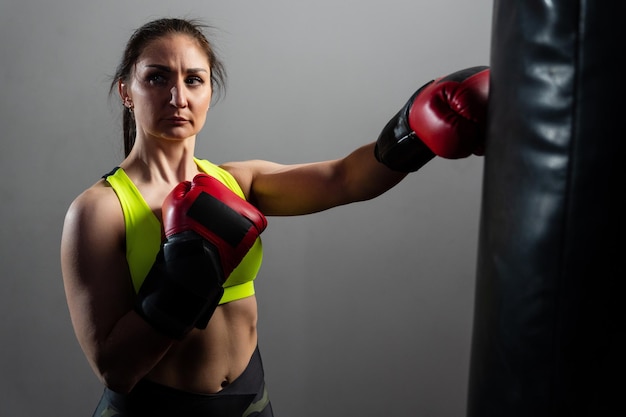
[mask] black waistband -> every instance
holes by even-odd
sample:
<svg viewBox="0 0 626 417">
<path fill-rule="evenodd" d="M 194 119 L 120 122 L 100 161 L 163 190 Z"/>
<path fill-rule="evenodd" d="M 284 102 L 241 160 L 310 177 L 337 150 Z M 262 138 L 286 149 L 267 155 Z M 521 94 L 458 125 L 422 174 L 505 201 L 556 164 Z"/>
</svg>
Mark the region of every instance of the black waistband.
<svg viewBox="0 0 626 417">
<path fill-rule="evenodd" d="M 183 415 L 187 417 L 198 416 L 224 417 L 239 416 L 254 402 L 260 401 L 264 396 L 265 389 L 263 368 L 260 355 L 257 348 L 254 353 L 247 367 L 240 376 L 218 393 L 212 394 L 195 393 L 176 389 L 150 381 L 141 380 L 129 394 L 119 394 L 106 389 L 101 402 L 99 409 L 109 409 L 117 412 L 120 417 L 149 416 L 172 416 Z"/>
</svg>

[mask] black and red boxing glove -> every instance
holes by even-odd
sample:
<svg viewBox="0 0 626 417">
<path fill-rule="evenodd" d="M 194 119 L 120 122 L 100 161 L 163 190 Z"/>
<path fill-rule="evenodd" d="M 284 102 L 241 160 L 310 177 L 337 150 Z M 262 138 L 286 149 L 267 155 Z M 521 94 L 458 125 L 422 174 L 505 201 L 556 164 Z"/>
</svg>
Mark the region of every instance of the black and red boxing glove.
<svg viewBox="0 0 626 417">
<path fill-rule="evenodd" d="M 191 182 L 184 182 L 178 185 L 165 199 L 162 208 L 163 221 L 165 237 L 170 241 L 178 235 L 187 231 L 192 231 L 198 234 L 215 246 L 220 255 L 224 279 L 228 277 L 234 268 L 238 265 L 267 225 L 267 221 L 265 217 L 258 209 L 236 194 L 215 178 L 205 174 L 197 174 Z"/>
<path fill-rule="evenodd" d="M 473 154 L 480 155 L 484 153 L 490 68 L 485 66 L 478 66 L 462 70 L 429 82 L 416 91 L 404 106 L 388 123 L 382 131 L 376 143 L 375 158 L 393 170 L 404 172 L 414 172 L 436 156 L 451 159 L 463 158 Z"/>
<path fill-rule="evenodd" d="M 172 338 L 181 339 L 194 327 L 202 329 L 206 327 L 223 294 L 223 285 L 232 271 L 242 260 L 266 226 L 266 219 L 260 211 L 226 187 L 218 180 L 205 174 L 199 174 L 191 182 L 187 181 L 178 184 L 166 198 L 162 206 L 165 240 L 150 272 L 139 290 L 135 310 L 153 327 Z"/>
</svg>

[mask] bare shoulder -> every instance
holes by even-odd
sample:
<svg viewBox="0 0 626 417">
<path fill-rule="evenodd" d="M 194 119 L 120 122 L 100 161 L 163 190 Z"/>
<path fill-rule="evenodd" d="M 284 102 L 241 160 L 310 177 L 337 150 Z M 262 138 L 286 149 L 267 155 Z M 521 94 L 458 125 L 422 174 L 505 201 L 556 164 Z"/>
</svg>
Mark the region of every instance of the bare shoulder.
<svg viewBox="0 0 626 417">
<path fill-rule="evenodd" d="M 66 214 L 65 225 L 76 223 L 83 225 L 96 225 L 102 223 L 114 224 L 118 220 L 123 220 L 123 216 L 119 202 L 114 191 L 106 182 L 101 180 L 77 196 L 71 204 Z"/>
<path fill-rule="evenodd" d="M 64 222 L 61 245 L 62 253 L 62 261 L 71 263 L 83 261 L 95 262 L 97 257 L 103 259 L 107 254 L 118 253 L 123 249 L 125 232 L 123 213 L 115 192 L 106 182 L 100 181 L 84 191 L 74 199 L 67 211 Z"/>
<path fill-rule="evenodd" d="M 250 197 L 252 185 L 255 179 L 264 174 L 280 169 L 283 165 L 268 161 L 262 160 L 248 160 L 246 161 L 229 162 L 220 165 L 220 167 L 230 173 L 236 179 L 246 196 Z"/>
</svg>

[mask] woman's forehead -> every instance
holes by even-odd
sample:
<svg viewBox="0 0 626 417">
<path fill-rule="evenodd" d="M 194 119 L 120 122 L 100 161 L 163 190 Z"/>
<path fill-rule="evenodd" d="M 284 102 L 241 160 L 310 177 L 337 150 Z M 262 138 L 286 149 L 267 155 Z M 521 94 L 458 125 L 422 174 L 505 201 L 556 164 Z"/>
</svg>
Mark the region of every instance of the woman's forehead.
<svg viewBox="0 0 626 417">
<path fill-rule="evenodd" d="M 197 67 L 209 67 L 209 57 L 197 40 L 187 35 L 181 34 L 164 35 L 147 43 L 138 58 L 138 62 L 153 61 L 162 65 L 170 63 L 183 63 Z"/>
</svg>

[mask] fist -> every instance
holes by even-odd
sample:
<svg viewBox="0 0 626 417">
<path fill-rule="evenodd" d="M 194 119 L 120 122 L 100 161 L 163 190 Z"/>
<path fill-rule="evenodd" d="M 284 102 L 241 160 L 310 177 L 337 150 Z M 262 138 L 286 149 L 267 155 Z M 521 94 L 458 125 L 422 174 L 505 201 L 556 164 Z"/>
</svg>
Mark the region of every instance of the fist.
<svg viewBox="0 0 626 417">
<path fill-rule="evenodd" d="M 228 277 L 234 268 L 238 265 L 267 225 L 267 221 L 264 215 L 250 203 L 236 194 L 217 179 L 205 174 L 197 174 L 192 181 L 186 181 L 178 184 L 166 198 L 163 204 L 163 223 L 166 240 L 173 240 L 179 234 L 191 231 L 196 233 L 209 242 L 217 249 L 224 272 L 224 279 Z"/>
<path fill-rule="evenodd" d="M 401 110 L 390 120 L 381 133 L 377 141 L 375 155 L 378 160 L 394 170 L 406 172 L 416 171 L 435 156 L 451 159 L 463 158 L 473 154 L 482 155 L 484 151 L 490 71 L 488 67 L 481 66 L 465 69 L 427 83 L 414 93 Z"/>
</svg>

